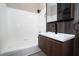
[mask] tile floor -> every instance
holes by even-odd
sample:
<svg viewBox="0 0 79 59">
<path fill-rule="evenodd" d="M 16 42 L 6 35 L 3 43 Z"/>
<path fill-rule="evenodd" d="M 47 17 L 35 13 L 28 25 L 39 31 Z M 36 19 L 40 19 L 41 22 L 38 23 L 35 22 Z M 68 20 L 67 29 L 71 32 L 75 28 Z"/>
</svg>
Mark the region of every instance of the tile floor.
<svg viewBox="0 0 79 59">
<path fill-rule="evenodd" d="M 41 50 L 40 52 L 38 52 L 34 54 L 33 54 L 29 56 L 46 56 L 45 53 L 44 54 Z"/>
</svg>

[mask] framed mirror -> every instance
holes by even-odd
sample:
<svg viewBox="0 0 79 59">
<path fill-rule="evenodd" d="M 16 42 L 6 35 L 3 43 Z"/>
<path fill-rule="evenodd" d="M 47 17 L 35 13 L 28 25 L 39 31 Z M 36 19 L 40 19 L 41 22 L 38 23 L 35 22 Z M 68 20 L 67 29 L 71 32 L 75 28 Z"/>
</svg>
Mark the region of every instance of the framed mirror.
<svg viewBox="0 0 79 59">
<path fill-rule="evenodd" d="M 74 17 L 74 4 L 72 3 L 47 3 L 47 24 L 49 22 L 53 22 L 57 21 L 61 22 L 62 21 L 71 21 Z"/>
<path fill-rule="evenodd" d="M 57 21 L 57 3 L 47 3 L 47 23 L 50 22 Z"/>
</svg>

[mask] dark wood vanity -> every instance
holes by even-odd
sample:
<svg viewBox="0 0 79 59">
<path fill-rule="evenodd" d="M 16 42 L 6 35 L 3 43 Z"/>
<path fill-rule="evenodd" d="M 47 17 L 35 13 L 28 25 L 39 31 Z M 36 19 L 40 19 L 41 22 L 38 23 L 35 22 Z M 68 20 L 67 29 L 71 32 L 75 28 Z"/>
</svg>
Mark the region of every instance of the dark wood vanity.
<svg viewBox="0 0 79 59">
<path fill-rule="evenodd" d="M 39 47 L 46 55 L 51 56 L 72 56 L 73 54 L 73 39 L 66 41 L 67 42 L 62 42 L 51 38 L 40 35 L 39 35 L 38 39 L 39 37 L 38 44 L 39 42 Z"/>
</svg>

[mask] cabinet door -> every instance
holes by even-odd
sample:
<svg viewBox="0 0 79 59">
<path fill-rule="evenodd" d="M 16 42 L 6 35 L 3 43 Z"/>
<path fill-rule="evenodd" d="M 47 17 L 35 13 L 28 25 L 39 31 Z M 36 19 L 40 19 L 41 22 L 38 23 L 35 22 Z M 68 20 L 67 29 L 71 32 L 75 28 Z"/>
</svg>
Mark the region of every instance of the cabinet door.
<svg viewBox="0 0 79 59">
<path fill-rule="evenodd" d="M 45 51 L 45 47 L 46 41 L 45 43 L 46 39 L 42 36 L 39 36 L 38 43 L 40 44 L 38 44 L 40 49 L 44 51 Z"/>
<path fill-rule="evenodd" d="M 49 56 L 51 54 L 49 52 L 50 50 L 48 38 L 47 38 L 43 36 L 39 36 L 39 41 L 38 41 L 40 49 L 47 55 Z"/>
<path fill-rule="evenodd" d="M 51 46 L 50 51 L 50 55 L 52 56 L 56 56 L 56 51 L 54 50 L 56 50 L 55 46 L 55 42 L 52 42 L 50 48 Z"/>
<path fill-rule="evenodd" d="M 50 52 L 52 56 L 62 56 L 63 54 L 63 45 L 61 43 L 54 41 L 52 41 L 51 48 L 50 47 L 51 52 Z"/>
<path fill-rule="evenodd" d="M 39 46 L 42 51 L 47 55 L 50 56 L 51 54 L 51 45 L 52 41 L 50 41 L 50 39 L 46 37 L 42 36 L 39 36 L 39 39 L 38 43 L 39 41 Z"/>
<path fill-rule="evenodd" d="M 62 56 L 63 54 L 63 45 L 59 43 L 56 43 L 56 41 L 54 46 L 55 48 L 55 55 L 58 56 Z"/>
<path fill-rule="evenodd" d="M 52 39 L 46 38 L 45 43 L 45 53 L 49 56 L 60 56 L 64 55 L 63 52 L 64 52 L 63 48 L 63 44 L 59 42 Z"/>
<path fill-rule="evenodd" d="M 50 48 L 51 44 L 50 46 L 51 41 L 49 41 L 49 38 L 46 38 L 45 43 L 44 47 L 45 45 L 45 51 L 44 51 L 46 55 L 50 56 L 50 53 L 51 49 L 50 51 L 51 46 Z"/>
</svg>

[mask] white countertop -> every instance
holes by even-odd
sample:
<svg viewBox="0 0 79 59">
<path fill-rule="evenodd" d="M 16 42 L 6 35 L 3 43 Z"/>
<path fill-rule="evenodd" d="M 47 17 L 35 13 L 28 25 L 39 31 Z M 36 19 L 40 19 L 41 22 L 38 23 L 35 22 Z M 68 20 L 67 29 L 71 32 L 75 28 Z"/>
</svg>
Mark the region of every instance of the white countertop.
<svg viewBox="0 0 79 59">
<path fill-rule="evenodd" d="M 75 38 L 75 35 L 74 34 L 70 34 L 60 33 L 55 34 L 55 32 L 43 32 L 38 34 L 51 38 L 52 38 L 59 41 L 64 42 L 71 39 Z"/>
</svg>

